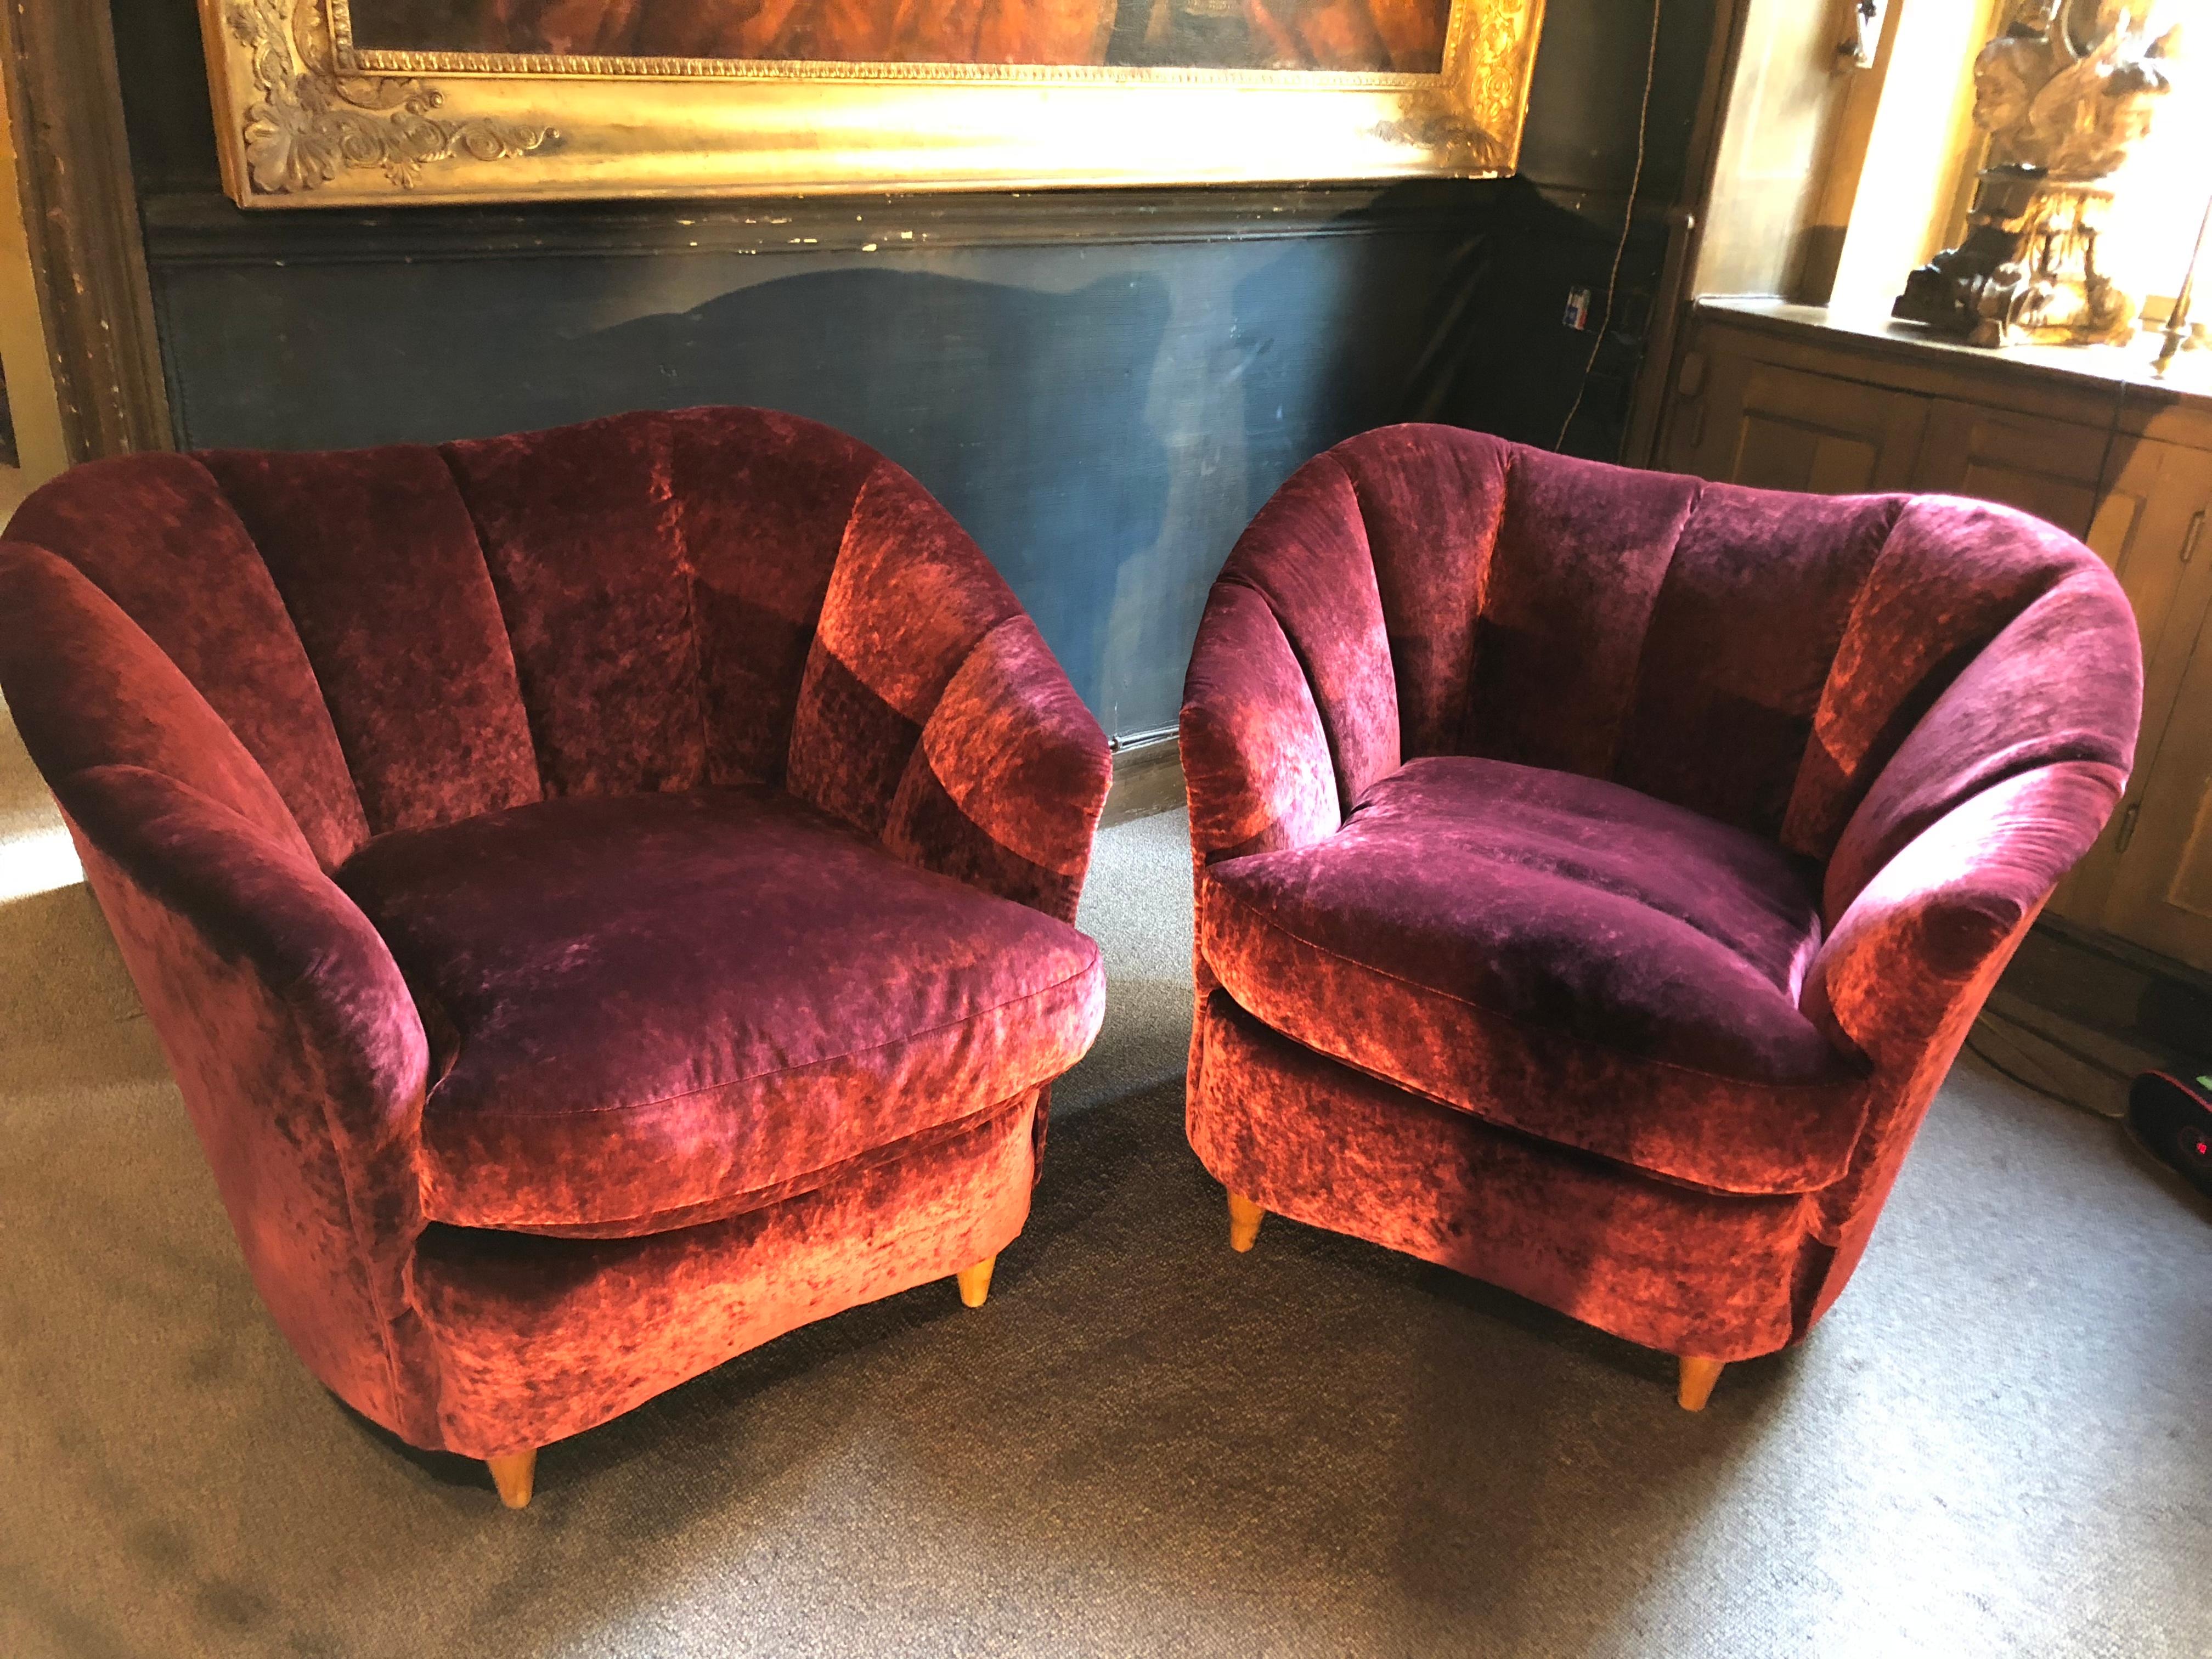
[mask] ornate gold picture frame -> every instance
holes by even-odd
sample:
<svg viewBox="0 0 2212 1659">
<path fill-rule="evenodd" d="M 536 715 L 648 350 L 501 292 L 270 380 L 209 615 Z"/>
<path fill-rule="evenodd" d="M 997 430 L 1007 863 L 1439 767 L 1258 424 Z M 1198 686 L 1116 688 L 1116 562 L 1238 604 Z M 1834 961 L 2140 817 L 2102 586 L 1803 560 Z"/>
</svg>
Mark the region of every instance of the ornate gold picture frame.
<svg viewBox="0 0 2212 1659">
<path fill-rule="evenodd" d="M 1543 0 L 199 0 L 226 190 L 248 208 L 978 188 L 1285 182 L 1501 174 L 1513 171 Z M 576 41 L 766 40 L 757 57 L 675 56 L 575 50 Z M 957 13 L 962 53 L 1088 56 L 1085 62 L 916 61 L 915 52 L 947 52 L 930 27 Z M 1042 20 L 1027 31 L 971 25 L 977 13 Z M 821 43 L 875 58 L 816 58 Z M 1154 62 L 1094 61 L 1116 52 Z"/>
</svg>

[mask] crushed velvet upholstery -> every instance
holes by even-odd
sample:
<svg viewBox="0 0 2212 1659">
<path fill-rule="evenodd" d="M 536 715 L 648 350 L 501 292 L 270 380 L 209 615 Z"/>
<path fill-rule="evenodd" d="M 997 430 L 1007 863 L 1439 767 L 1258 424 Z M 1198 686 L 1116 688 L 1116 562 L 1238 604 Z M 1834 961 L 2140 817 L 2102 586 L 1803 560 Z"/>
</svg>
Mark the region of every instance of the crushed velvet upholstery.
<svg viewBox="0 0 2212 1659">
<path fill-rule="evenodd" d="M 591 1426 L 783 1329 L 971 1265 L 1019 1232 L 1041 1152 L 1049 1085 L 1096 1035 L 1102 988 L 1096 948 L 1071 926 L 1109 773 L 1106 743 L 1000 579 L 945 513 L 898 468 L 836 432 L 769 411 L 694 409 L 484 441 L 323 454 L 145 455 L 80 466 L 30 497 L 0 544 L 0 693 L 63 810 L 179 1084 L 264 1304 L 313 1372 L 353 1407 L 418 1446 L 500 1456 Z"/>
<path fill-rule="evenodd" d="M 1188 1116 L 1192 1145 L 1203 1163 L 1225 1185 L 1291 1218 L 1367 1239 L 1506 1287 L 1627 1338 L 1668 1351 L 1753 1354 L 1784 1346 L 1792 1333 L 1790 1297 L 1765 1294 L 1771 1285 L 1794 1286 L 1807 1234 L 1802 1195 L 1724 1196 L 1647 1180 L 1620 1164 L 1547 1144 L 1346 1067 L 1275 1033 L 1217 990 L 1200 1013 L 1204 1061 Z"/>
<path fill-rule="evenodd" d="M 280 792 L 298 827 L 325 868 L 336 864 L 367 837 L 368 824 L 314 673 L 271 573 L 236 512 L 202 464 L 186 456 L 161 454 L 93 462 L 27 498 L 9 524 L 9 537 L 59 553 L 122 610 L 209 702 Z"/>
<path fill-rule="evenodd" d="M 1029 1214 L 1036 1102 L 1026 1098 L 838 1169 L 817 1184 L 720 1221 L 629 1238 L 550 1238 L 431 1224 L 415 1252 L 415 1305 L 439 1358 L 438 1438 L 473 1455 L 494 1455 L 511 1447 L 543 1444 L 595 1425 L 781 1333 L 862 1302 L 896 1293 L 997 1254 L 1018 1235 Z"/>
<path fill-rule="evenodd" d="M 1208 1170 L 1264 1206 L 1484 1277 L 1638 1343 L 1723 1361 L 1772 1351 L 1804 1334 L 1849 1279 L 1923 1114 L 1990 988 L 2052 888 L 2097 836 L 2125 785 L 2141 708 L 2141 658 L 2131 613 L 2110 573 L 2071 537 L 2009 509 L 1946 497 L 1802 497 L 1600 465 L 1448 428 L 1409 425 L 1363 434 L 1311 461 L 1257 515 L 1217 581 L 1199 630 L 1181 720 L 1199 913 L 1188 1131 Z"/>
<path fill-rule="evenodd" d="M 1198 938 L 1212 969 L 1239 1006 L 1310 1049 L 1495 1121 L 1686 1182 L 1731 1193 L 1793 1193 L 1826 1185 L 1843 1174 L 1865 1109 L 1863 1067 L 1838 1051 L 1799 1009 L 1796 998 L 1821 936 L 1817 893 L 1797 860 L 1771 842 L 1601 780 L 1468 757 L 1413 761 L 1367 789 L 1340 831 L 1320 842 L 1207 866 L 1198 881 Z"/>
<path fill-rule="evenodd" d="M 1103 977 L 1091 942 L 1049 916 L 886 858 L 880 848 L 778 789 L 756 785 L 672 793 L 562 799 L 439 828 L 379 836 L 337 872 L 337 880 L 387 943 L 428 1018 L 439 1078 L 423 1115 L 423 1206 L 431 1218 L 466 1226 L 617 1235 L 653 1231 L 750 1207 L 754 1196 L 1035 1090 L 1074 1063 L 1100 1022 Z"/>
</svg>

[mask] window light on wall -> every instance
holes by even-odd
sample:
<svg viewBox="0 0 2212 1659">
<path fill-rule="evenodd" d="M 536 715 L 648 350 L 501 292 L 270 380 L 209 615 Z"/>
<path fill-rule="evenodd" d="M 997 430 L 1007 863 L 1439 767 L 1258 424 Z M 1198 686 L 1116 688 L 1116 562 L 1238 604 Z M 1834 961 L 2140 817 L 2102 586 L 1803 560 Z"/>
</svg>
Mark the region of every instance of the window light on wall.
<svg viewBox="0 0 2212 1659">
<path fill-rule="evenodd" d="M 1984 46 L 2025 10 L 2043 9 L 2050 0 L 1890 0 L 1901 8 L 1830 301 L 1836 311 L 1887 317 L 1908 272 L 1960 240 L 1989 140 L 1974 122 L 1974 63 Z M 2183 49 L 2168 61 L 2171 90 L 2158 100 L 2150 131 L 2112 181 L 2115 197 L 2096 250 L 2098 266 L 2136 300 L 2151 320 L 2161 320 L 2182 281 L 2212 184 L 2212 77 L 2191 58 L 2190 43 L 2212 54 L 2212 0 L 2148 0 L 2152 34 L 2179 23 Z M 2147 0 L 2105 0 L 2100 11 L 2142 17 Z"/>
</svg>

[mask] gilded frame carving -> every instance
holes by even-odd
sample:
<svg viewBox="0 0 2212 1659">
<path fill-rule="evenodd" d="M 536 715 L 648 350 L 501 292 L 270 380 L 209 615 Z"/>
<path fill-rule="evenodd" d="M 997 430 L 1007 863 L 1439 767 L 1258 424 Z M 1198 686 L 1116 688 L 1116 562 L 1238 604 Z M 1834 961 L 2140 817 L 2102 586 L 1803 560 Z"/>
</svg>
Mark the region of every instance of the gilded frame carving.
<svg viewBox="0 0 2212 1659">
<path fill-rule="evenodd" d="M 1543 0 L 1453 0 L 1440 74 L 530 57 L 357 49 L 348 0 L 199 0 L 226 191 L 241 207 L 349 206 L 595 198 L 701 197 L 919 190 L 1289 182 L 1507 174 L 1515 166 Z"/>
</svg>

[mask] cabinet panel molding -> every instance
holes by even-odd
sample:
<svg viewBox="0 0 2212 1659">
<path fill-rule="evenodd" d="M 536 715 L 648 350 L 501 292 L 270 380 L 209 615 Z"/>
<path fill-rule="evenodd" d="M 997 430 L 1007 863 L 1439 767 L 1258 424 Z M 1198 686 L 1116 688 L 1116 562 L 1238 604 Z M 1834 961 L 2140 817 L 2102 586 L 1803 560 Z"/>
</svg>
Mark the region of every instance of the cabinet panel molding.
<svg viewBox="0 0 2212 1659">
<path fill-rule="evenodd" d="M 2100 486 L 2110 444 L 2106 430 L 2042 416 L 2011 415 L 1952 398 L 1935 402 L 1929 410 L 1926 440 L 1915 471 L 1914 488 L 2004 502 L 2039 516 L 2077 536 L 2086 537 L 2096 514 Z"/>
<path fill-rule="evenodd" d="M 1695 389 L 1680 397 L 1670 434 L 1668 462 L 1680 471 L 1753 487 L 1828 493 L 1857 493 L 1906 488 L 1927 415 L 1923 401 L 1905 394 L 1726 353 L 1701 354 L 1699 371 L 1677 383 Z"/>
<path fill-rule="evenodd" d="M 1899 340 L 1717 311 L 1699 313 L 1674 392 L 1664 447 L 1668 465 L 1714 480 L 1826 493 L 1892 489 L 1950 492 L 2003 501 L 2041 516 L 2084 539 L 2118 575 L 2137 619 L 2145 659 L 2145 710 L 2134 779 L 2112 823 L 2052 901 L 2052 913 L 2197 967 L 2212 970 L 2212 399 L 2130 386 L 2127 403 L 2022 362 L 1929 349 Z"/>
<path fill-rule="evenodd" d="M 2140 834 L 2141 808 L 2175 712 L 2181 680 L 2212 605 L 2212 558 L 2197 553 L 2208 511 L 2212 513 L 2212 453 L 2177 445 L 2130 439 L 2115 445 L 2106 494 L 2086 539 L 2119 577 L 2137 621 L 2145 659 L 2144 714 L 2135 774 L 2127 798 L 2098 843 L 2053 901 L 2053 910 L 2085 926 L 2110 926 L 2105 914 L 2124 854 L 2121 844 L 2132 811 Z M 2124 856 L 2138 857 L 2130 843 Z"/>
<path fill-rule="evenodd" d="M 2136 817 L 2099 922 L 2107 930 L 2200 969 L 2212 969 L 2212 650 L 2201 637 L 2183 675 L 2154 758 L 2139 772 L 2139 785 L 2130 790 Z"/>
</svg>

